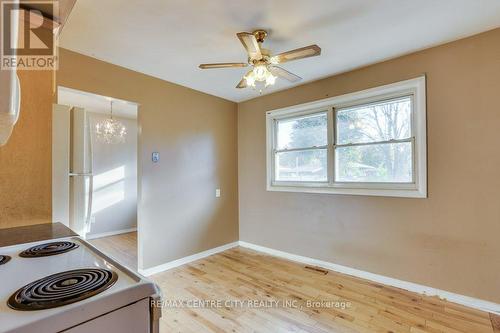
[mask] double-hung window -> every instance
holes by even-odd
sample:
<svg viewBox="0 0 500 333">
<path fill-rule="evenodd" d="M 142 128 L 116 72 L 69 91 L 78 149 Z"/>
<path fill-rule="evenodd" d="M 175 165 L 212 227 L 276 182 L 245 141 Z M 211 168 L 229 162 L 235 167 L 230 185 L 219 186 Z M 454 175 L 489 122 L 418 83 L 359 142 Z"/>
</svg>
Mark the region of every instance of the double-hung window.
<svg viewBox="0 0 500 333">
<path fill-rule="evenodd" d="M 415 79 L 305 104 L 267 112 L 267 190 L 323 193 L 415 197 L 426 197 L 426 132 L 425 77 Z"/>
</svg>

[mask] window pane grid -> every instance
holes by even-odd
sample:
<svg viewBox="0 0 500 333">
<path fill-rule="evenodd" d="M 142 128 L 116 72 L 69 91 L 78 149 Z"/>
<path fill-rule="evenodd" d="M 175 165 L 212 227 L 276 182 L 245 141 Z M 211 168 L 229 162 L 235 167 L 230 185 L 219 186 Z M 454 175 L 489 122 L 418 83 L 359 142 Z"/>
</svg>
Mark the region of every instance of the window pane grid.
<svg viewBox="0 0 500 333">
<path fill-rule="evenodd" d="M 275 180 L 283 182 L 327 182 L 327 149 L 316 149 L 289 151 L 277 153 L 275 155 Z"/>
<path fill-rule="evenodd" d="M 275 151 L 291 151 L 295 149 L 326 147 L 328 143 L 327 128 L 327 113 L 323 111 L 293 117 L 289 117 L 275 120 L 275 129 L 276 135 L 275 140 Z"/>
<path fill-rule="evenodd" d="M 426 197 L 427 189 L 426 184 L 425 117 L 425 78 L 418 78 L 364 91 L 331 98 L 315 103 L 311 103 L 267 112 L 268 146 L 268 190 L 316 193 L 333 193 L 363 195 L 415 197 Z M 374 94 L 374 89 L 378 89 L 378 95 Z"/>
<path fill-rule="evenodd" d="M 303 151 L 319 149 L 324 149 L 328 148 L 328 145 L 323 145 L 325 146 L 316 146 L 300 148 L 285 149 L 277 150 L 273 151 L 276 153 L 286 152 Z"/>
<path fill-rule="evenodd" d="M 337 106 L 334 110 L 339 111 L 354 109 L 362 107 L 372 107 L 392 102 L 396 102 L 402 100 L 409 99 L 407 98 L 413 99 L 413 93 L 407 93 L 394 97 L 393 97 L 378 99 L 377 100 L 372 102 L 358 103 L 350 104 L 346 106 L 345 105 L 341 106 Z"/>
<path fill-rule="evenodd" d="M 359 186 L 374 184 L 411 184 L 415 182 L 415 175 L 413 115 L 413 96 L 409 95 L 391 99 L 381 100 L 366 104 L 360 104 L 339 109 L 334 109 L 333 162 L 332 166 L 333 174 L 332 185 L 339 184 L 355 184 Z"/>
<path fill-rule="evenodd" d="M 335 152 L 336 156 L 334 170 L 335 183 L 347 183 L 368 184 L 372 183 L 397 184 L 410 184 L 414 183 L 414 169 L 413 140 L 400 142 L 379 144 L 375 146 L 371 145 L 360 145 L 339 147 Z M 363 161 L 356 158 L 364 153 L 377 154 L 382 156 L 379 164 L 368 164 Z"/>
<path fill-rule="evenodd" d="M 401 97 L 383 100 L 370 103 L 335 109 L 335 135 L 334 139 L 336 144 L 353 144 L 371 142 L 382 142 L 396 140 L 409 139 L 414 135 L 413 124 L 413 95 L 407 95 Z"/>
<path fill-rule="evenodd" d="M 348 147 L 365 146 L 381 144 L 399 143 L 408 142 L 412 142 L 414 139 L 414 137 L 409 137 L 409 138 L 397 140 L 376 141 L 370 142 L 357 143 L 339 144 L 334 144 L 334 148 Z"/>
<path fill-rule="evenodd" d="M 411 149 L 411 160 L 412 158 L 411 167 L 412 179 L 408 181 L 389 182 L 379 181 L 368 181 L 367 182 L 338 180 L 338 176 L 337 171 L 339 167 L 337 157 L 339 148 L 352 147 L 359 147 L 375 145 L 386 145 L 402 143 L 412 143 L 415 137 L 411 137 L 403 139 L 395 139 L 380 141 L 354 143 L 340 144 L 335 144 L 336 134 L 336 125 L 333 125 L 333 129 L 330 137 L 333 137 L 332 143 L 328 143 L 327 145 L 285 149 L 274 149 L 275 180 L 278 182 L 327 182 L 332 185 L 345 183 L 344 184 L 354 183 L 361 184 L 401 184 L 408 183 L 410 184 L 414 182 L 413 171 L 413 149 Z M 292 179 L 294 177 L 288 177 L 289 179 L 280 179 L 278 167 L 279 161 L 278 157 L 280 153 L 305 152 L 309 151 L 326 151 L 326 162 L 328 170 L 333 169 L 333 172 L 327 172 L 326 178 L 321 178 L 311 179 L 307 177 L 303 177 L 303 173 L 299 167 L 298 171 L 292 172 L 288 167 L 288 173 L 295 174 L 297 179 Z M 336 123 L 336 110 L 332 109 L 334 111 L 328 111 L 333 113 L 332 119 L 334 124 Z M 369 166 L 360 166 L 368 169 Z M 292 117 L 286 120 L 293 120 Z M 305 118 L 303 115 L 299 118 Z M 330 131 L 329 127 L 326 131 Z M 328 165 L 332 165 L 332 167 L 328 167 Z M 317 114 L 313 114 L 315 117 Z"/>
</svg>

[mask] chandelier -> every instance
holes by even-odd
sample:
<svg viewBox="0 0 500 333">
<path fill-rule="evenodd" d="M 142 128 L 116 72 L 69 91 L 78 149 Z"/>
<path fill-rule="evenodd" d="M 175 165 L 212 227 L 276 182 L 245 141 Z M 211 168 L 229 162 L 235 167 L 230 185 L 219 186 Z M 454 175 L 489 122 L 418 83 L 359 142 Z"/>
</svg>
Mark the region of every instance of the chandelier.
<svg viewBox="0 0 500 333">
<path fill-rule="evenodd" d="M 110 118 L 107 118 L 98 122 L 95 127 L 95 131 L 98 141 L 104 143 L 111 144 L 124 143 L 127 132 L 126 128 L 120 121 L 113 119 L 113 101 L 111 101 L 110 112 Z"/>
</svg>

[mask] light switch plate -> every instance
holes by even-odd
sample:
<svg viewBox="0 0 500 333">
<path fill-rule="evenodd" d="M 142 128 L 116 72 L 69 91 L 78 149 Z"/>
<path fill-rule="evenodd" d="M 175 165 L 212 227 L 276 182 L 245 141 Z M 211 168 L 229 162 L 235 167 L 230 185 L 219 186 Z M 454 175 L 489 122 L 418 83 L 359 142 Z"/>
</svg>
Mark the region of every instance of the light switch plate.
<svg viewBox="0 0 500 333">
<path fill-rule="evenodd" d="M 220 197 L 221 195 L 221 190 L 220 189 L 216 189 L 215 194 L 216 197 Z"/>
<path fill-rule="evenodd" d="M 160 153 L 158 152 L 153 152 L 152 155 L 152 162 L 155 163 L 159 162 L 160 158 Z"/>
</svg>

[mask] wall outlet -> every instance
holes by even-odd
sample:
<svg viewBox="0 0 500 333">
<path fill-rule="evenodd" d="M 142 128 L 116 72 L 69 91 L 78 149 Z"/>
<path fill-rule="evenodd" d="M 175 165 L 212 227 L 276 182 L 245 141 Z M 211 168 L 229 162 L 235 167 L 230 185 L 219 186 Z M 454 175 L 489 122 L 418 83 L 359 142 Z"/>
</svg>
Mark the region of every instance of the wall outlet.
<svg viewBox="0 0 500 333">
<path fill-rule="evenodd" d="M 220 189 L 216 189 L 215 194 L 216 197 L 220 197 L 221 195 L 221 190 Z"/>
<path fill-rule="evenodd" d="M 159 162 L 160 158 L 160 153 L 158 152 L 153 152 L 152 155 L 152 162 L 155 163 Z"/>
</svg>

